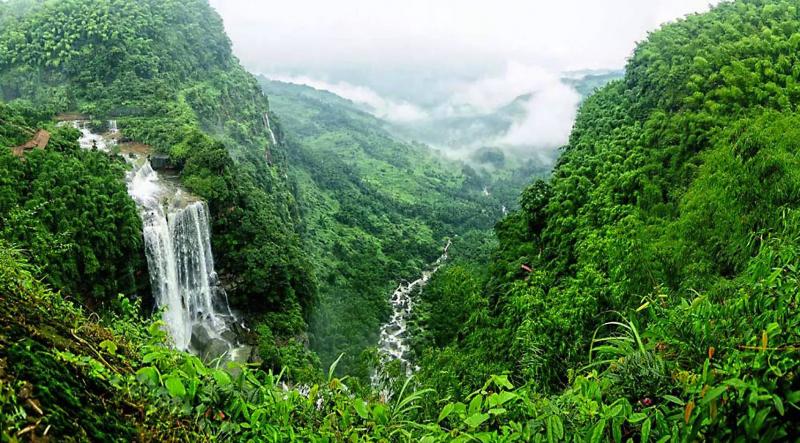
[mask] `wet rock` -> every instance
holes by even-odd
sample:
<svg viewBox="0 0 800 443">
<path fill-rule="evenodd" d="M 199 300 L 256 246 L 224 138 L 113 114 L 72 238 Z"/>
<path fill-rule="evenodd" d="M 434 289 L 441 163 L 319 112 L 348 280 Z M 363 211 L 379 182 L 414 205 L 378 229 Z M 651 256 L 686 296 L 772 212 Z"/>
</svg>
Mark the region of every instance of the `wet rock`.
<svg viewBox="0 0 800 443">
<path fill-rule="evenodd" d="M 150 162 L 152 169 L 157 171 L 160 170 L 171 169 L 173 166 L 169 156 L 162 154 L 154 154 L 149 157 Z"/>
<path fill-rule="evenodd" d="M 231 343 L 236 343 L 238 340 L 238 336 L 237 332 L 231 329 L 228 329 L 221 333 L 222 338 Z"/>
<path fill-rule="evenodd" d="M 192 329 L 192 334 L 190 344 L 191 347 L 199 351 L 203 351 L 208 345 L 211 341 L 211 337 L 208 331 L 204 325 L 200 324 L 195 324 Z"/>
<path fill-rule="evenodd" d="M 401 326 L 399 324 L 393 323 L 392 324 L 388 324 L 385 328 L 386 333 L 392 335 L 393 335 L 401 330 Z"/>
<path fill-rule="evenodd" d="M 251 346 L 244 345 L 231 350 L 228 359 L 232 362 L 238 363 L 239 365 L 233 364 L 226 365 L 224 369 L 235 378 L 242 374 L 241 366 L 253 361 L 254 357 L 253 347 Z"/>
<path fill-rule="evenodd" d="M 250 362 L 253 349 L 254 348 L 250 346 L 245 345 L 234 349 L 231 353 L 230 360 L 238 363 L 245 364 Z"/>
<path fill-rule="evenodd" d="M 228 342 L 222 339 L 216 338 L 212 338 L 208 344 L 205 348 L 203 352 L 203 361 L 207 363 L 211 363 L 219 359 L 227 354 L 230 350 L 230 346 Z"/>
</svg>

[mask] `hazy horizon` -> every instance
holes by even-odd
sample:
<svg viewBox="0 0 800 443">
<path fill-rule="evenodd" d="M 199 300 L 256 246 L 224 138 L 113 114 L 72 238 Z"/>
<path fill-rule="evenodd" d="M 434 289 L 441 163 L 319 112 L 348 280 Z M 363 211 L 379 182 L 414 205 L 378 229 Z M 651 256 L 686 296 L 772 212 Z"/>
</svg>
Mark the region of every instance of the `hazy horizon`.
<svg viewBox="0 0 800 443">
<path fill-rule="evenodd" d="M 490 5 L 474 0 L 428 2 L 421 0 L 392 4 L 363 0 L 345 0 L 335 3 L 304 0 L 270 5 L 254 4 L 246 0 L 209 0 L 222 17 L 237 56 L 248 69 L 269 78 L 324 89 L 365 106 L 376 116 L 406 126 L 421 122 L 455 116 L 490 114 L 523 94 L 533 94 L 526 116 L 503 136 L 493 138 L 492 142 L 550 150 L 566 141 L 580 98 L 574 90 L 560 81 L 565 73 L 584 70 L 621 70 L 637 42 L 664 23 L 707 9 L 718 0 L 612 0 L 592 3 L 581 0 L 545 1 L 499 0 Z"/>
</svg>

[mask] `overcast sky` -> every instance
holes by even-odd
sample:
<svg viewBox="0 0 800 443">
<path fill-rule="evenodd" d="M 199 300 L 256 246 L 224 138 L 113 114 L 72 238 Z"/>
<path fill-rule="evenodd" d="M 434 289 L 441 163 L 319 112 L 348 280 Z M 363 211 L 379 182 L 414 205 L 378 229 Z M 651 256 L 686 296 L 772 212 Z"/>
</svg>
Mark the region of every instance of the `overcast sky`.
<svg viewBox="0 0 800 443">
<path fill-rule="evenodd" d="M 237 54 L 246 66 L 259 72 L 323 77 L 328 80 L 340 80 L 356 72 L 366 76 L 394 71 L 408 71 L 426 68 L 436 75 L 478 76 L 486 72 L 502 69 L 510 61 L 560 71 L 590 68 L 621 68 L 638 40 L 661 24 L 693 12 L 704 11 L 717 0 L 351 0 L 295 0 L 267 1 L 245 0 L 209 0 L 223 17 Z"/>
<path fill-rule="evenodd" d="M 579 98 L 558 81 L 564 72 L 587 69 L 621 69 L 637 43 L 661 25 L 690 13 L 706 11 L 715 0 L 291 0 L 269 1 L 243 0 L 209 0 L 223 18 L 237 56 L 250 71 L 281 80 L 307 84 L 370 106 L 376 115 L 395 121 L 408 121 L 472 109 L 478 112 L 491 112 L 522 94 L 532 93 L 546 102 L 530 105 L 563 110 L 557 136 L 547 137 L 549 145 L 566 138 Z M 512 139 L 553 127 L 552 116 L 507 135 Z"/>
</svg>

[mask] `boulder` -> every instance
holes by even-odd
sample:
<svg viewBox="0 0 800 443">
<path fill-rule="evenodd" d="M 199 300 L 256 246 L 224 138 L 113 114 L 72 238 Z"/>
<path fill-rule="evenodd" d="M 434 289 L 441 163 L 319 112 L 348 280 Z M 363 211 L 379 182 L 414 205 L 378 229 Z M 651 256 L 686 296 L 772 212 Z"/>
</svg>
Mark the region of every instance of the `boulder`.
<svg viewBox="0 0 800 443">
<path fill-rule="evenodd" d="M 232 329 L 228 329 L 221 333 L 222 338 L 232 343 L 236 343 L 238 340 L 239 335 Z"/>
<path fill-rule="evenodd" d="M 232 362 L 233 361 L 243 364 L 250 362 L 253 349 L 253 346 L 244 345 L 239 347 L 232 350 L 230 358 Z"/>
<path fill-rule="evenodd" d="M 203 352 L 202 358 L 204 362 L 208 364 L 214 362 L 229 352 L 230 348 L 230 344 L 226 341 L 222 339 L 218 338 L 212 338 L 208 344 L 205 348 Z"/>
<path fill-rule="evenodd" d="M 195 324 L 193 327 L 190 345 L 192 348 L 202 353 L 211 341 L 211 336 L 209 332 L 206 327 L 202 324 Z"/>
<path fill-rule="evenodd" d="M 236 348 L 232 349 L 229 356 L 229 360 L 243 365 L 251 362 L 253 355 L 253 347 L 251 346 L 244 345 Z M 227 366 L 227 364 L 224 369 L 233 377 L 238 377 L 241 373 L 240 367 L 236 365 Z"/>
</svg>

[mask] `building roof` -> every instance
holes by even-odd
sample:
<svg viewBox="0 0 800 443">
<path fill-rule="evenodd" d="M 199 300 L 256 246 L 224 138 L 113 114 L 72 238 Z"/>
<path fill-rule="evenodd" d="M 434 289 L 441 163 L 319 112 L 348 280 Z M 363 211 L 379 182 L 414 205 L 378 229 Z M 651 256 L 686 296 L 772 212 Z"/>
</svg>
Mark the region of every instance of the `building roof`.
<svg viewBox="0 0 800 443">
<path fill-rule="evenodd" d="M 41 129 L 36 132 L 33 138 L 24 144 L 11 149 L 16 156 L 22 156 L 26 150 L 27 151 L 34 149 L 38 149 L 42 150 L 46 148 L 49 142 L 51 136 L 49 132 L 45 130 Z"/>
</svg>

